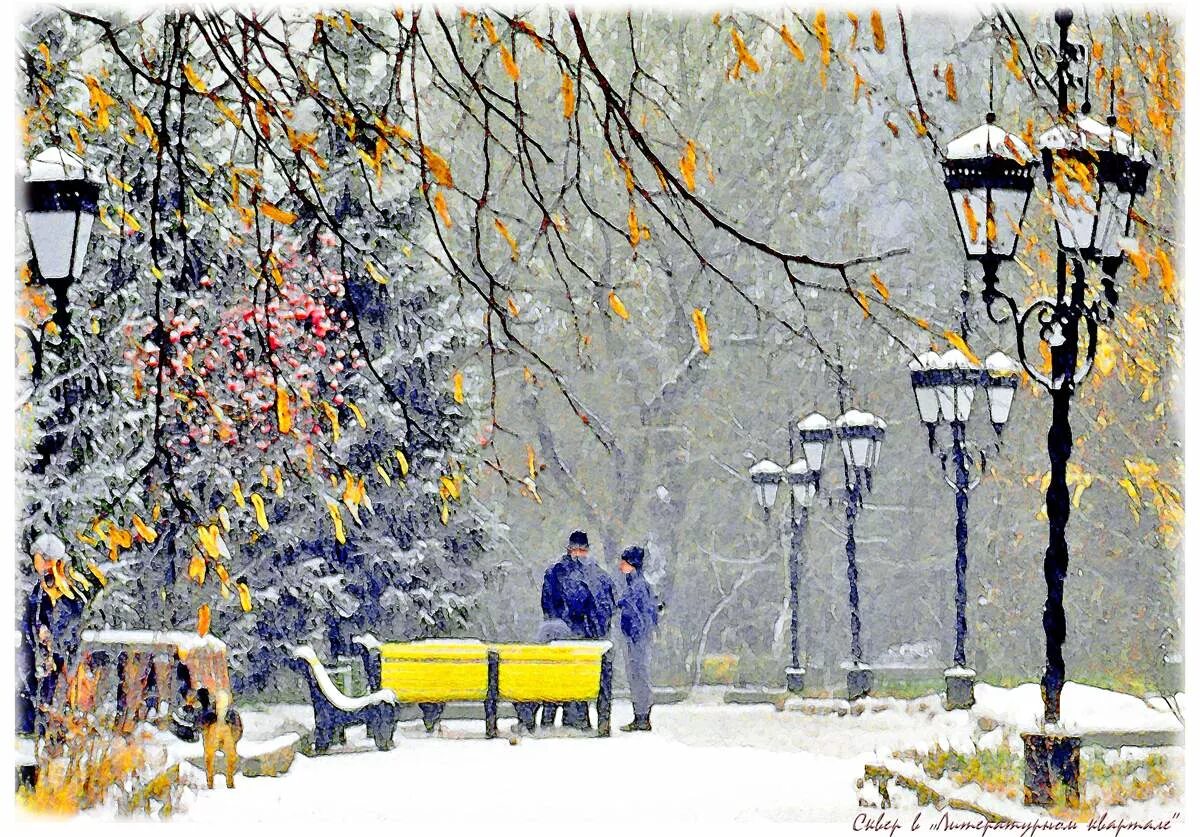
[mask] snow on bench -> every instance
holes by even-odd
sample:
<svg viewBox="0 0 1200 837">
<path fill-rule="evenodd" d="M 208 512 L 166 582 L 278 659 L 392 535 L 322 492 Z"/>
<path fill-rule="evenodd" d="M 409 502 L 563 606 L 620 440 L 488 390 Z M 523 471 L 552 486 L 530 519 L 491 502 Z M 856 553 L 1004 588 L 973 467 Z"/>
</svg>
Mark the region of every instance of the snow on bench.
<svg viewBox="0 0 1200 837">
<path fill-rule="evenodd" d="M 391 748 L 396 722 L 396 694 L 390 689 L 380 689 L 362 697 L 350 697 L 341 692 L 333 682 L 311 646 L 303 645 L 292 649 L 292 654 L 309 683 L 314 713 L 314 749 L 318 752 L 325 752 L 331 744 L 344 742 L 346 728 L 362 724 L 366 725 L 378 748 L 384 750 Z"/>
</svg>

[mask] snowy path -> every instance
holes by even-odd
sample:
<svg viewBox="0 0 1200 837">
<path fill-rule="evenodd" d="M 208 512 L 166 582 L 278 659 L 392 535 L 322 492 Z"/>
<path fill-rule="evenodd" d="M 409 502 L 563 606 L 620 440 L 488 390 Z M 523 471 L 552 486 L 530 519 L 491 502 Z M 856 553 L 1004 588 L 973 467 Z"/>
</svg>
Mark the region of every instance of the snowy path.
<svg viewBox="0 0 1200 837">
<path fill-rule="evenodd" d="M 855 718 L 815 717 L 761 707 L 676 705 L 656 708 L 652 735 L 615 733 L 608 741 L 567 738 L 522 739 L 515 747 L 505 739 L 485 740 L 480 722 L 446 722 L 446 737 L 426 737 L 412 724 L 400 728 L 393 752 L 377 753 L 352 731 L 349 746 L 364 751 L 311 758 L 298 757 L 289 774 L 281 778 L 239 778 L 237 790 L 201 790 L 187 805 L 188 822 L 239 822 L 288 818 L 344 824 L 348 819 L 437 822 L 445 826 L 486 821 L 579 822 L 615 826 L 644 818 L 658 822 L 751 821 L 822 821 L 848 824 L 858 812 L 855 783 L 871 755 L 968 733 L 971 724 L 965 712 L 942 713 L 933 721 L 887 712 Z M 628 705 L 618 701 L 613 718 L 628 718 Z M 621 792 L 625 783 L 638 791 Z"/>
</svg>

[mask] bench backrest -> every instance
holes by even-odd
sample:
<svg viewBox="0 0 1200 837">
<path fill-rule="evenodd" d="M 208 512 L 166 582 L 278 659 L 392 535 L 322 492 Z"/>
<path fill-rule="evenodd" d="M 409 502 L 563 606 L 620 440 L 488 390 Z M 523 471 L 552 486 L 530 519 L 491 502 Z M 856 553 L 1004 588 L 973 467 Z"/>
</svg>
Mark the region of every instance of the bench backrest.
<svg viewBox="0 0 1200 837">
<path fill-rule="evenodd" d="M 489 651 L 498 655 L 498 697 L 509 701 L 558 702 L 595 699 L 599 691 L 602 657 L 612 648 L 608 641 L 565 641 L 546 644 L 486 644 L 477 640 L 436 639 L 405 643 L 379 643 L 380 685 L 393 691 L 399 701 L 436 703 L 461 700 L 483 700 L 487 694 L 487 658 Z M 372 652 L 377 645 L 369 642 Z"/>
</svg>

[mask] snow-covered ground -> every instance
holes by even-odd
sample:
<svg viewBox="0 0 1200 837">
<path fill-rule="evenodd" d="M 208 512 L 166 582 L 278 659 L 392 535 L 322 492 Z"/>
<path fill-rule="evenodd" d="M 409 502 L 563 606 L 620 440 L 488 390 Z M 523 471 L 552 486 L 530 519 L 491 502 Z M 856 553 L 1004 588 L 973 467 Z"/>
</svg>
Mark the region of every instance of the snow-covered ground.
<svg viewBox="0 0 1200 837">
<path fill-rule="evenodd" d="M 961 751 L 1007 743 L 1019 748 L 1017 732 L 1036 712 L 1037 686 L 1028 684 L 1012 690 L 978 686 L 976 710 L 945 711 L 937 694 L 914 700 L 868 698 L 851 711 L 844 701 L 790 701 L 782 712 L 768 705 L 725 705 L 717 692 L 696 691 L 687 702 L 655 708 L 653 734 L 613 732 L 611 739 L 590 739 L 563 732 L 520 738 L 504 735 L 512 721 L 501 720 L 501 738 L 486 740 L 482 721 L 446 721 L 438 734 L 428 737 L 419 721 L 399 725 L 393 751 L 378 752 L 360 727 L 349 732 L 347 744 L 319 758 L 297 755 L 289 773 L 281 777 L 237 778 L 237 789 L 205 789 L 203 772 L 184 762 L 180 772 L 188 784 L 177 819 L 205 825 L 291 820 L 334 825 L 370 821 L 435 824 L 447 834 L 476 823 L 574 823 L 596 828 L 621 827 L 633 822 L 708 824 L 714 823 L 827 822 L 850 829 L 857 815 L 881 812 L 860 807 L 857 784 L 867 763 L 881 763 L 900 750 L 928 750 L 936 745 Z M 1076 730 L 1178 729 L 1178 719 L 1160 700 L 1152 705 L 1132 696 L 1069 684 L 1063 696 L 1064 717 L 1077 717 Z M 241 749 L 248 755 L 256 743 L 312 727 L 312 712 L 307 706 L 282 705 L 264 709 L 242 708 L 247 732 Z M 165 736 L 174 760 L 198 754 L 199 744 L 186 745 Z M 627 700 L 614 706 L 615 726 L 632 716 Z M 990 732 L 980 731 L 980 716 L 1003 724 Z M 93 814 L 110 820 L 112 809 Z"/>
<path fill-rule="evenodd" d="M 351 730 L 346 748 L 355 752 L 308 758 L 299 755 L 286 778 L 239 778 L 236 790 L 202 790 L 185 800 L 188 821 L 218 823 L 293 818 L 334 823 L 350 818 L 435 822 L 448 826 L 486 821 L 579 822 L 614 826 L 644 820 L 681 822 L 820 821 L 849 824 L 859 810 L 855 784 L 868 760 L 945 736 L 968 739 L 971 722 L 966 712 L 942 713 L 936 718 L 883 713 L 843 718 L 774 711 L 773 707 L 682 704 L 655 708 L 653 734 L 616 732 L 606 740 L 565 737 L 485 740 L 481 721 L 444 722 L 444 735 L 425 737 L 419 723 L 401 725 L 393 751 L 377 753 L 360 730 Z M 618 702 L 613 715 L 619 722 L 631 715 L 628 703 Z"/>
</svg>

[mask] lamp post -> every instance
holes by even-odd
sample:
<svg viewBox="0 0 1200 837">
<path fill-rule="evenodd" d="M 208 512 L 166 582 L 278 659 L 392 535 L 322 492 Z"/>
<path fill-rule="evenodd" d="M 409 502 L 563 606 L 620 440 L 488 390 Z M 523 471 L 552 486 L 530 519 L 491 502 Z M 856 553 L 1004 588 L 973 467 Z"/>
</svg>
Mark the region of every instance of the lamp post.
<svg viewBox="0 0 1200 837">
<path fill-rule="evenodd" d="M 789 692 L 801 692 L 805 669 L 801 666 L 799 636 L 799 589 L 802 573 L 802 544 L 810 509 L 819 490 L 827 443 L 835 438 L 841 442 L 846 488 L 843 498 L 846 508 L 847 537 L 846 548 L 851 628 L 851 659 L 847 676 L 848 697 L 853 701 L 870 693 L 873 672 L 863 659 L 861 643 L 861 622 L 859 610 L 858 571 L 854 525 L 862 504 L 863 488 L 870 490 L 886 427 L 886 422 L 868 413 L 850 409 L 832 423 L 819 413 L 813 413 L 791 427 L 789 434 L 789 456 L 793 463 L 785 469 L 770 460 L 761 460 L 749 470 L 757 499 L 767 518 L 776 499 L 779 484 L 786 482 L 791 488 L 790 501 L 791 546 L 789 554 L 789 572 L 791 615 L 791 664 L 786 672 Z M 797 457 L 797 445 L 802 453 Z"/>
<path fill-rule="evenodd" d="M 950 709 L 969 709 L 974 703 L 975 671 L 967 666 L 966 574 L 968 563 L 968 493 L 977 485 L 985 463 L 984 450 L 966 440 L 966 428 L 977 386 L 986 391 L 990 422 L 998 436 L 1008 419 L 1019 370 L 1015 362 L 999 351 L 990 355 L 981 370 L 958 349 L 952 349 L 940 356 L 931 351 L 918 356 L 908 365 L 920 419 L 928 428 L 930 453 L 938 453 L 946 481 L 955 491 L 957 520 L 956 531 L 955 643 L 953 665 L 944 672 L 946 687 L 946 706 Z M 936 431 L 943 421 L 951 428 L 950 449 L 941 448 Z M 970 468 L 978 469 L 975 478 L 971 479 Z"/>
<path fill-rule="evenodd" d="M 1041 683 L 1046 727 L 1058 724 L 1065 668 L 1062 650 L 1066 633 L 1063 586 L 1070 559 L 1066 532 L 1071 507 L 1066 475 L 1072 444 L 1070 408 L 1075 389 L 1085 378 L 1094 362 L 1098 327 L 1111 321 L 1118 298 L 1115 276 L 1124 258 L 1123 247 L 1136 197 L 1144 192 L 1151 159 L 1129 135 L 1117 129 L 1114 115 L 1103 124 L 1091 118 L 1088 101 L 1074 114 L 1069 105 L 1069 88 L 1081 83 L 1071 64 L 1087 53 L 1067 37 L 1074 15 L 1062 9 L 1053 16 L 1059 31 L 1054 91 L 1058 107 L 1057 123 L 1038 138 L 1043 173 L 1050 189 L 1058 245 L 1055 295 L 1036 298 L 1024 308 L 998 285 L 999 264 L 1012 258 L 1032 186 L 1037 162 L 1021 139 L 998 128 L 991 113 L 986 123 L 949 144 L 944 164 L 946 182 L 968 259 L 980 261 L 984 272 L 983 300 L 994 323 L 1013 321 L 1021 368 L 1050 393 L 1053 415 L 1047 437 L 1051 479 L 1045 495 L 1049 534 L 1043 567 L 1048 592 L 1043 617 L 1047 661 Z M 1079 738 L 1049 732 L 1024 734 L 1026 763 L 1025 802 L 1050 805 L 1054 785 L 1064 786 L 1068 803 L 1079 804 Z M 1030 362 L 1024 341 L 1031 334 L 1050 349 L 1049 373 Z M 1087 263 L 1100 265 L 1099 288 L 1089 281 Z"/>
<path fill-rule="evenodd" d="M 775 502 L 780 484 L 785 482 L 790 488 L 788 500 L 789 505 L 790 541 L 788 564 L 790 620 L 790 664 L 784 672 L 788 691 L 797 694 L 803 691 L 805 670 L 801 660 L 800 645 L 800 598 L 799 594 L 802 575 L 802 546 L 808 520 L 808 512 L 816 493 L 819 472 L 812 469 L 804 458 L 795 458 L 795 434 L 789 432 L 789 458 L 793 462 L 786 469 L 769 460 L 762 460 L 750 469 L 751 480 L 756 492 L 756 498 L 767 520 Z"/>
<path fill-rule="evenodd" d="M 67 352 L 70 318 L 69 290 L 82 273 L 87 250 L 98 207 L 99 186 L 87 178 L 84 163 L 77 155 L 52 145 L 36 155 L 29 163 L 29 173 L 24 185 L 24 215 L 32 253 L 33 280 L 50 288 L 54 295 L 55 310 L 52 321 L 56 327 L 63 354 Z M 44 434 L 36 446 L 40 457 L 33 467 L 34 473 L 42 473 L 52 457 L 64 444 L 64 435 L 57 429 L 72 403 L 79 395 L 77 384 L 65 380 L 54 388 L 59 405 L 54 415 L 42 421 Z M 42 375 L 43 348 L 35 340 L 34 382 Z"/>
</svg>

